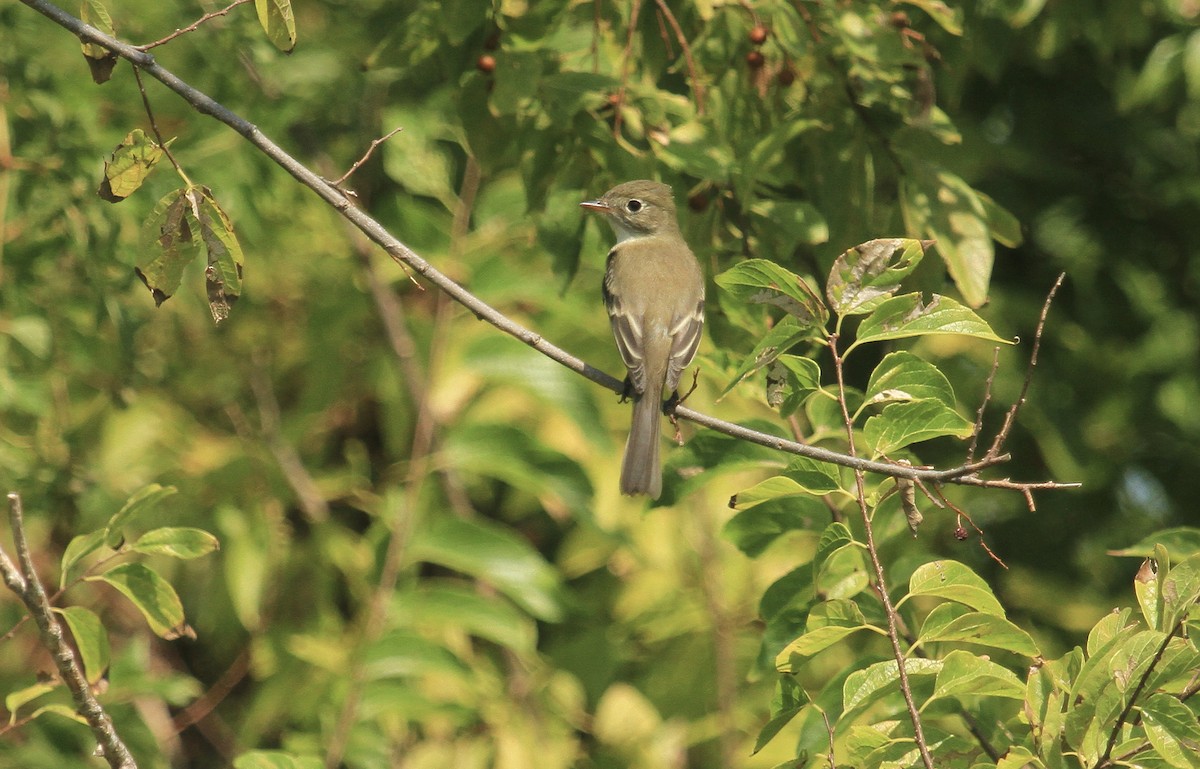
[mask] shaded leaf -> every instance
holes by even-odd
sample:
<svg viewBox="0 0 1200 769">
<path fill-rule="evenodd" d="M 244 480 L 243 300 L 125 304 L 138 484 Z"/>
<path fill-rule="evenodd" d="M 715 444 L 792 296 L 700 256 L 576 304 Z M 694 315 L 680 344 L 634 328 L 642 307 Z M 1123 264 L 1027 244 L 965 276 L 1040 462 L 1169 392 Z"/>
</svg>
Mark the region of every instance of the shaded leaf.
<svg viewBox="0 0 1200 769">
<path fill-rule="evenodd" d="M 198 255 L 200 247 L 199 235 L 190 219 L 190 204 L 186 189 L 177 189 L 164 196 L 153 209 L 142 228 L 141 250 L 135 269 L 137 275 L 151 292 L 156 304 L 160 306 L 176 292 L 180 284 L 185 267 Z"/>
<path fill-rule="evenodd" d="M 98 196 L 109 202 L 119 202 L 137 190 L 148 176 L 163 154 L 163 149 L 140 129 L 133 129 L 105 162 L 104 177 L 98 190 Z"/>
<path fill-rule="evenodd" d="M 781 675 L 777 681 L 770 712 L 772 717 L 760 731 L 751 754 L 756 754 L 808 704 L 808 697 L 791 675 Z"/>
<path fill-rule="evenodd" d="M 770 366 L 767 375 L 767 401 L 770 406 L 780 408 L 781 416 L 788 416 L 801 406 L 804 400 L 814 392 L 820 389 L 820 369 L 817 363 L 807 358 L 793 355 L 780 355 Z"/>
<path fill-rule="evenodd" d="M 393 604 L 392 615 L 396 621 L 422 628 L 430 626 L 448 631 L 463 631 L 524 655 L 533 654 L 536 648 L 537 632 L 534 620 L 528 615 L 518 610 L 502 596 L 482 594 L 478 589 L 447 580 L 423 580 L 417 588 L 397 594 Z"/>
<path fill-rule="evenodd" d="M 206 531 L 197 528 L 183 527 L 161 527 L 147 532 L 137 539 L 130 547 L 133 551 L 146 554 L 159 554 L 181 559 L 193 559 L 207 554 L 219 549 L 219 542 L 216 537 Z"/>
<path fill-rule="evenodd" d="M 60 570 L 60 589 L 72 582 L 81 574 L 85 566 L 85 558 L 103 547 L 106 539 L 106 529 L 98 530 L 74 537 L 68 544 L 64 551 L 61 561 Z"/>
<path fill-rule="evenodd" d="M 1160 544 L 1166 547 L 1173 558 L 1181 560 L 1196 553 L 1200 553 L 1200 528 L 1190 527 L 1178 527 L 1161 530 L 1147 536 L 1138 542 L 1125 548 L 1107 551 L 1109 555 L 1124 556 L 1150 557 L 1155 555 L 1155 546 Z"/>
<path fill-rule="evenodd" d="M 21 707 L 58 688 L 58 684 L 39 682 L 30 686 L 8 693 L 5 698 L 5 708 L 10 714 L 10 724 L 15 723 L 18 711 Z"/>
<path fill-rule="evenodd" d="M 774 326 L 759 340 L 754 349 L 745 359 L 732 380 L 724 389 L 719 397 L 724 397 L 738 384 L 755 371 L 773 362 L 782 354 L 800 342 L 813 338 L 816 327 L 803 323 L 795 317 L 787 316 Z M 806 360 L 798 356 L 796 360 Z"/>
<path fill-rule="evenodd" d="M 910 578 L 909 591 L 911 595 L 929 595 L 941 597 L 964 604 L 979 611 L 1000 617 L 1005 617 L 1003 608 L 997 600 L 986 582 L 965 565 L 954 560 L 939 560 L 924 564 L 916 569 Z"/>
<path fill-rule="evenodd" d="M 280 50 L 289 54 L 296 46 L 297 36 L 294 16 L 290 0 L 254 0 L 259 21 L 269 40 Z"/>
<path fill-rule="evenodd" d="M 921 261 L 928 243 L 909 239 L 877 239 L 856 246 L 842 253 L 835 261 L 831 269 L 826 288 L 826 295 L 834 312 L 842 316 L 869 313 L 897 290 L 902 279 L 911 273 Z"/>
<path fill-rule="evenodd" d="M 798 497 L 780 497 L 776 500 L 740 511 L 727 522 L 722 531 L 723 536 L 750 557 L 757 557 L 780 536 L 790 531 L 810 529 L 814 521 L 828 514 L 828 508 L 818 499 L 810 495 Z"/>
<path fill-rule="evenodd" d="M 190 191 L 194 212 L 198 223 L 201 238 L 207 253 L 207 263 L 205 274 L 209 306 L 215 323 L 219 323 L 228 317 L 231 307 L 241 295 L 244 257 L 230 221 L 207 187 L 197 187 Z"/>
<path fill-rule="evenodd" d="M 243 753 L 232 761 L 233 769 L 323 769 L 324 763 L 322 758 L 313 756 L 303 757 L 282 751 L 264 751 L 260 750 Z"/>
<path fill-rule="evenodd" d="M 102 581 L 112 586 L 124 595 L 142 612 L 153 632 L 166 640 L 172 640 L 183 636 L 194 638 L 196 633 L 185 623 L 183 607 L 173 587 L 156 572 L 141 563 L 125 563 L 114 567 L 103 574 L 85 578 L 89 581 Z"/>
<path fill-rule="evenodd" d="M 478 578 L 494 586 L 537 618 L 547 621 L 557 621 L 563 617 L 563 589 L 556 570 L 525 540 L 515 535 L 510 529 L 489 522 L 441 517 L 431 521 L 414 535 L 410 553 L 413 560 L 435 563 Z"/>
<path fill-rule="evenodd" d="M 63 617 L 71 633 L 89 683 L 95 684 L 101 679 L 109 665 L 110 649 L 107 633 L 99 617 L 89 609 L 79 606 L 53 609 Z"/>
</svg>

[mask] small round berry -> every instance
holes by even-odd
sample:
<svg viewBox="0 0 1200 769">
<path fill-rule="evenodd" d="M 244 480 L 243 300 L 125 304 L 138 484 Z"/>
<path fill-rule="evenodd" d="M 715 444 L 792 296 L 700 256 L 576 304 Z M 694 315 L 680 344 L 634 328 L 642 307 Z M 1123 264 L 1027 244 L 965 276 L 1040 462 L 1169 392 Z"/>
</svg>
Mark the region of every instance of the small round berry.
<svg viewBox="0 0 1200 769">
<path fill-rule="evenodd" d="M 766 40 L 768 36 L 768 32 L 766 28 L 760 25 L 756 25 L 749 33 L 749 39 L 752 44 L 756 46 L 762 45 Z"/>
<path fill-rule="evenodd" d="M 483 54 L 478 57 L 476 64 L 476 68 L 481 72 L 485 74 L 489 74 L 493 73 L 496 67 L 496 61 L 495 57 L 489 54 Z"/>
<path fill-rule="evenodd" d="M 765 57 L 759 50 L 753 50 L 746 54 L 746 64 L 752 69 L 756 70 L 762 68 L 765 63 Z"/>
</svg>

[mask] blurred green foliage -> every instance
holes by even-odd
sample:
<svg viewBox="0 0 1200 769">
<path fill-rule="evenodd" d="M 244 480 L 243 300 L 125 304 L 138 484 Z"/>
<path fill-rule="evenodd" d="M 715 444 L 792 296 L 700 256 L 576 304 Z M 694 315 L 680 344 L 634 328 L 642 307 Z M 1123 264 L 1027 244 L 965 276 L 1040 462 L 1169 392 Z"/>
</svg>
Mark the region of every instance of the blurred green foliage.
<svg viewBox="0 0 1200 769">
<path fill-rule="evenodd" d="M 178 488 L 125 536 L 129 542 L 162 526 L 212 531 L 221 551 L 190 561 L 150 553 L 143 561 L 175 586 L 196 640 L 162 641 L 110 586 L 83 581 L 61 601 L 98 614 L 112 641 L 105 702 L 142 766 L 222 766 L 252 748 L 321 758 L 340 734 L 346 766 L 771 766 L 827 739 L 819 717 L 800 718 L 751 758 L 762 725 L 802 700 L 794 690 L 775 691 L 774 655 L 805 629 L 813 559 L 833 558 L 824 574 L 843 588 L 866 579 L 860 552 L 821 550 L 830 510 L 817 497 L 759 511 L 779 529 L 739 535 L 728 500 L 786 465 L 783 455 L 685 427 L 687 446 L 669 451 L 666 505 L 649 509 L 617 496 L 615 480 L 628 407 L 417 284 L 362 242 L 325 205 L 233 134 L 148 81 L 156 123 L 190 179 L 207 187 L 231 220 L 246 258 L 241 298 L 214 329 L 198 262 L 160 309 L 135 275 L 143 221 L 181 179 L 161 159 L 140 190 L 116 205 L 97 197 L 104 159 L 147 118 L 127 62 L 97 87 L 74 38 L 23 5 L 7 1 L 0 8 L 0 463 L 5 489 L 20 491 L 48 584 L 73 536 L 103 528 L 131 494 L 153 482 Z M 1038 495 L 1034 514 L 1017 494 L 952 490 L 1010 568 L 1002 571 L 945 510 L 927 509 L 918 540 L 909 539 L 897 497 L 877 525 L 894 588 L 934 557 L 952 558 L 983 574 L 1013 621 L 1051 658 L 1066 655 L 1113 606 L 1132 606 L 1137 560 L 1105 554 L 1169 527 L 1194 524 L 1200 454 L 1200 263 L 1190 255 L 1200 227 L 1200 36 L 1194 2 L 884 2 L 641 3 L 632 29 L 630 3 L 433 2 L 401 3 L 298 3 L 293 53 L 282 55 L 279 18 L 269 39 L 248 4 L 152 51 L 161 63 L 242 116 L 328 178 L 340 177 L 375 138 L 402 126 L 350 180 L 360 204 L 426 258 L 494 306 L 602 369 L 619 369 L 598 294 L 609 233 L 586 221 L 577 204 L 628 178 L 657 177 L 675 186 L 685 235 L 713 277 L 747 258 L 768 259 L 820 286 L 839 253 L 878 236 L 938 239 L 906 289 L 955 293 L 1017 347 L 1002 350 L 985 436 L 1019 392 L 1041 303 L 1059 271 L 1069 276 L 1050 314 L 1036 375 L 1003 474 L 1084 483 L 1082 491 Z M 758 373 L 720 399 L 774 316 L 712 286 L 695 408 L 786 435 Z M 993 352 L 985 342 L 933 337 L 865 351 L 846 373 L 859 392 L 887 351 L 908 349 L 937 364 L 968 420 L 981 399 Z M 0 767 L 91 766 L 89 734 L 53 713 L 9 731 L 0 745 Z M 816 702 L 839 700 L 852 669 L 886 659 L 886 644 L 860 633 L 810 659 L 795 679 Z M 212 9 L 128 0 L 108 6 L 117 36 L 140 44 L 162 38 Z M 2 691 L 26 690 L 51 663 L 24 627 L 3 641 Z M 841 415 L 814 404 L 794 412 L 811 440 L 838 441 Z M 921 449 L 923 462 L 959 462 L 962 443 L 945 437 Z M 349 692 L 361 694 L 352 730 L 338 725 Z M 2 600 L 0 633 L 18 623 L 21 606 Z M 791 366 L 793 407 L 810 369 Z M 395 591 L 375 591 L 394 567 Z"/>
</svg>

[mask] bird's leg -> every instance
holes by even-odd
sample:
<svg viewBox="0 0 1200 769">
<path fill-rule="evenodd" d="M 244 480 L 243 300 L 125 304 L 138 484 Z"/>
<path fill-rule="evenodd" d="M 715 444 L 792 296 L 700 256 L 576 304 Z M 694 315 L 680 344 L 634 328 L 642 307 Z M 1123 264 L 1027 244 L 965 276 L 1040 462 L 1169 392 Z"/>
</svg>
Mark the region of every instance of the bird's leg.
<svg viewBox="0 0 1200 769">
<path fill-rule="evenodd" d="M 680 428 L 675 414 L 675 410 L 682 401 L 677 390 L 663 403 L 662 411 L 668 418 L 674 429 L 674 441 L 681 446 L 683 445 L 683 440 Z"/>
<path fill-rule="evenodd" d="M 622 391 L 619 397 L 619 402 L 624 403 L 637 394 L 630 378 L 627 374 L 623 382 Z"/>
</svg>

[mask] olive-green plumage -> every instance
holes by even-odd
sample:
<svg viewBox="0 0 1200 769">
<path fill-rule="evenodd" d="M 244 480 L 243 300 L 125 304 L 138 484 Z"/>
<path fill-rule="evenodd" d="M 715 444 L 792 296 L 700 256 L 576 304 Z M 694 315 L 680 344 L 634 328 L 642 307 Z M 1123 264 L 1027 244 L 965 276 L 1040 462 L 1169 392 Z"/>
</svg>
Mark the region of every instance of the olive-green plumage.
<svg viewBox="0 0 1200 769">
<path fill-rule="evenodd" d="M 605 215 L 617 236 L 617 242 L 609 252 L 603 288 L 605 301 L 617 346 L 628 371 L 628 386 L 635 405 L 622 468 L 620 487 L 623 494 L 645 494 L 656 499 L 662 491 L 659 446 L 660 416 L 664 394 L 676 392 L 682 372 L 697 352 L 703 324 L 704 280 L 701 268 L 679 231 L 672 191 L 667 185 L 642 179 L 618 185 L 598 199 L 580 204 Z"/>
</svg>

